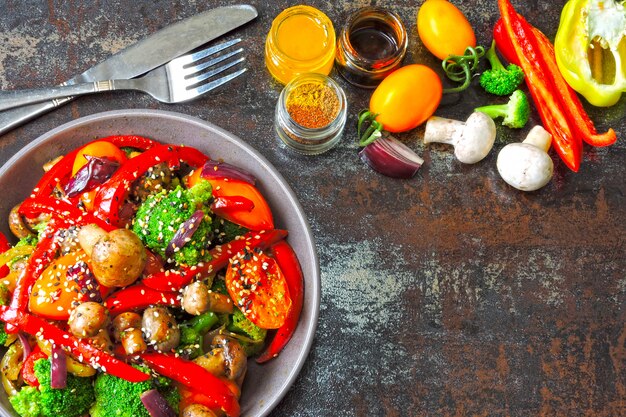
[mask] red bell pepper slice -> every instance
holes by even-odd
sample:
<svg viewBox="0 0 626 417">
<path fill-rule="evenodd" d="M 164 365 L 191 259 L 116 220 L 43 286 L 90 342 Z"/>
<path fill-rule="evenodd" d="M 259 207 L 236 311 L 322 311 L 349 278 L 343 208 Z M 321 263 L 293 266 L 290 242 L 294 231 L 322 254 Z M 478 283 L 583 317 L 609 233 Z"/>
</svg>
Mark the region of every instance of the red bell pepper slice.
<svg viewBox="0 0 626 417">
<path fill-rule="evenodd" d="M 0 254 L 5 252 L 11 248 L 11 246 L 8 240 L 5 235 L 1 232 L 0 233 Z M 3 265 L 0 269 L 0 278 L 4 278 L 5 277 L 10 273 L 10 269 L 7 265 Z"/>
<path fill-rule="evenodd" d="M 554 47 L 547 37 L 539 30 L 531 26 L 526 22 L 530 27 L 536 38 L 540 54 L 544 57 L 547 70 L 557 91 L 555 94 L 559 98 L 564 109 L 568 116 L 569 121 L 575 134 L 579 135 L 587 143 L 593 146 L 607 146 L 613 144 L 617 139 L 616 135 L 613 129 L 609 129 L 606 133 L 599 134 L 596 129 L 593 122 L 586 112 L 579 97 L 576 93 L 567 83 L 560 73 L 555 56 Z M 507 35 L 503 20 L 499 19 L 494 27 L 494 38 L 499 50 L 507 60 L 519 65 L 519 60 L 515 54 L 514 47 Z"/>
<path fill-rule="evenodd" d="M 221 408 L 229 417 L 235 417 L 239 416 L 240 410 L 239 404 L 234 394 L 232 393 L 227 384 L 194 362 L 173 355 L 153 352 L 155 353 L 143 353 L 138 356 L 152 369 L 158 373 L 182 384 L 201 394 L 214 402 L 213 406 Z"/>
<path fill-rule="evenodd" d="M 567 113 L 564 109 L 546 63 L 545 58 L 541 52 L 535 35 L 531 25 L 515 12 L 509 0 L 498 0 L 499 5 L 507 35 L 526 77 L 526 81 L 546 129 L 552 134 L 554 147 L 561 158 L 569 168 L 575 172 L 579 170 L 582 154 L 582 139 L 573 133 Z"/>
<path fill-rule="evenodd" d="M 52 197 L 41 196 L 36 198 L 28 198 L 21 204 L 18 210 L 21 215 L 30 218 L 34 218 L 41 214 L 46 214 L 51 216 L 56 219 L 65 221 L 69 225 L 81 225 L 95 223 L 107 231 L 111 231 L 113 227 L 105 222 L 89 213 L 85 212 L 78 207 L 66 201 Z"/>
<path fill-rule="evenodd" d="M 67 154 L 48 171 L 42 177 L 32 192 L 31 197 L 49 196 L 58 184 L 64 184 L 66 180 L 70 178 L 72 174 L 72 170 L 75 158 L 79 151 L 84 147 L 96 141 L 108 141 L 119 147 L 133 147 L 144 151 L 149 149 L 157 144 L 153 140 L 139 136 L 131 135 L 117 135 L 95 140 L 75 149 Z"/>
<path fill-rule="evenodd" d="M 240 196 L 223 196 L 219 197 L 215 197 L 213 202 L 210 207 L 212 212 L 221 217 L 236 212 L 241 211 L 245 211 L 250 212 L 254 207 L 254 203 L 250 199 Z"/>
<path fill-rule="evenodd" d="M 23 331 L 35 337 L 50 341 L 51 343 L 64 348 L 76 359 L 83 363 L 93 366 L 100 369 L 105 372 L 131 382 L 140 382 L 148 380 L 150 376 L 131 366 L 111 355 L 78 338 L 43 319 L 34 315 L 21 311 L 16 314 L 11 314 L 10 309 L 5 306 L 0 306 L 0 320 L 5 321 L 12 320 L 19 330 Z"/>
<path fill-rule="evenodd" d="M 40 385 L 38 380 L 34 372 L 34 362 L 38 360 L 38 359 L 47 358 L 47 356 L 37 345 L 26 359 L 23 364 L 21 372 L 24 381 L 29 385 L 36 387 Z"/>
<path fill-rule="evenodd" d="M 158 164 L 166 162 L 173 169 L 177 169 L 182 161 L 192 166 L 200 166 L 209 158 L 192 147 L 181 147 L 169 145 L 157 145 L 124 163 L 102 187 L 97 193 L 94 199 L 94 215 L 109 224 L 120 227 L 120 208 L 124 201 L 131 184 L 151 168 Z"/>
<path fill-rule="evenodd" d="M 493 38 L 496 42 L 496 46 L 499 51 L 508 62 L 516 65 L 520 66 L 520 62 L 517 57 L 516 52 L 509 38 L 505 28 L 503 20 L 499 18 L 494 26 L 493 33 Z"/>
<path fill-rule="evenodd" d="M 60 221 L 52 220 L 47 226 L 42 236 L 30 257 L 24 270 L 19 276 L 16 282 L 16 287 L 13 292 L 11 301 L 8 310 L 5 314 L 5 327 L 8 333 L 14 333 L 18 330 L 15 325 L 19 312 L 26 312 L 31 291 L 34 284 L 37 279 L 43 271 L 50 263 L 55 256 L 60 244 L 59 240 L 55 238 L 56 234 L 61 227 L 68 226 Z"/>
<path fill-rule="evenodd" d="M 234 240 L 223 245 L 217 246 L 210 251 L 211 261 L 195 266 L 187 266 L 175 271 L 166 271 L 151 275 L 143 279 L 142 284 L 153 289 L 161 291 L 177 291 L 190 283 L 197 276 L 207 275 L 220 270 L 227 266 L 230 258 L 239 252 L 245 249 L 250 250 L 257 248 L 264 249 L 281 240 L 285 239 L 288 233 L 286 230 L 274 229 L 274 230 L 255 232 L 249 232 L 239 239 Z"/>
<path fill-rule="evenodd" d="M 286 318 L 284 325 L 277 330 L 272 340 L 266 348 L 256 359 L 256 363 L 263 363 L 277 356 L 290 340 L 298 324 L 303 304 L 304 296 L 304 278 L 302 270 L 296 254 L 291 246 L 285 240 L 275 243 L 271 248 L 273 255 L 286 280 L 292 302 L 291 308 Z"/>
<path fill-rule="evenodd" d="M 169 291 L 161 291 L 153 289 L 140 283 L 120 290 L 114 293 L 105 300 L 104 304 L 109 310 L 110 314 L 114 316 L 120 313 L 133 310 L 146 308 L 151 305 L 159 305 L 180 306 L 181 301 L 179 292 Z"/>
</svg>

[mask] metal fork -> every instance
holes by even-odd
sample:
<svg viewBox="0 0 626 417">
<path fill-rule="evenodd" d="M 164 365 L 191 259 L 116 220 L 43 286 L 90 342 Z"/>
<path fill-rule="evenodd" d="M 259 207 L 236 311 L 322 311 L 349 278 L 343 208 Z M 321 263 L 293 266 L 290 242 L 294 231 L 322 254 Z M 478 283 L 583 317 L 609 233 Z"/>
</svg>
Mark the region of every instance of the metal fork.
<svg viewBox="0 0 626 417">
<path fill-rule="evenodd" d="M 77 96 L 115 90 L 135 90 L 145 92 L 163 103 L 176 103 L 188 101 L 198 97 L 228 82 L 244 73 L 248 69 L 244 68 L 208 82 L 205 81 L 244 61 L 244 56 L 213 69 L 215 65 L 241 53 L 243 48 L 224 53 L 206 61 L 202 61 L 240 42 L 242 39 L 235 39 L 205 49 L 197 52 L 181 56 L 162 66 L 158 67 L 139 78 L 132 79 L 110 80 L 59 86 L 49 88 L 6 91 L 0 91 L 0 111 L 7 109 L 69 96 Z"/>
</svg>

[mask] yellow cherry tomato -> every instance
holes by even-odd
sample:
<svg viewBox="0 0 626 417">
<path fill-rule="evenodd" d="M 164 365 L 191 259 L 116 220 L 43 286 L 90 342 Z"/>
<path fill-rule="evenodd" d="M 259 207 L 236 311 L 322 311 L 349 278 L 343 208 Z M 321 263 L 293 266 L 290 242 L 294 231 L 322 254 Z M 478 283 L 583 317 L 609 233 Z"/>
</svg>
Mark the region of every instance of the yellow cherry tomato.
<svg viewBox="0 0 626 417">
<path fill-rule="evenodd" d="M 428 0 L 420 7 L 417 18 L 417 25 L 419 37 L 428 50 L 434 55 L 443 61 L 450 54 L 458 55 L 462 55 L 468 46 L 476 47 L 476 38 L 472 27 L 461 11 L 453 4 L 446 0 Z"/>
<path fill-rule="evenodd" d="M 391 132 L 402 132 L 410 130 L 418 126 L 428 119 L 436 111 L 442 96 L 442 84 L 440 78 L 433 70 L 426 66 L 418 64 L 411 64 L 403 67 L 395 71 L 384 79 L 374 92 L 370 100 L 369 113 L 378 115 L 375 119 L 383 125 L 384 130 Z"/>
</svg>

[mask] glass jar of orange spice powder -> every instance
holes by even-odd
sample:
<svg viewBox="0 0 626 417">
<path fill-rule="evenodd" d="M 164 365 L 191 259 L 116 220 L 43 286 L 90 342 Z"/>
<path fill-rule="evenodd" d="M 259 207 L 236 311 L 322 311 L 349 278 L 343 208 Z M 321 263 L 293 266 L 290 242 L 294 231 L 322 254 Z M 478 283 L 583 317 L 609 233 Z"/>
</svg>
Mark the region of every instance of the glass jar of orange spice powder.
<svg viewBox="0 0 626 417">
<path fill-rule="evenodd" d="M 344 129 L 347 117 L 347 103 L 345 93 L 336 82 L 326 75 L 313 73 L 307 73 L 294 78 L 282 91 L 277 102 L 275 118 L 275 127 L 278 137 L 289 147 L 301 153 L 311 155 L 319 154 L 328 150 L 337 144 L 341 137 Z"/>
<path fill-rule="evenodd" d="M 265 46 L 265 63 L 271 75 L 281 83 L 286 84 L 300 74 L 312 72 L 328 75 L 333 68 L 336 48 L 336 36 L 332 22 L 323 12 L 313 7 L 304 5 L 298 5 L 283 10 L 273 21 L 267 36 Z"/>
</svg>

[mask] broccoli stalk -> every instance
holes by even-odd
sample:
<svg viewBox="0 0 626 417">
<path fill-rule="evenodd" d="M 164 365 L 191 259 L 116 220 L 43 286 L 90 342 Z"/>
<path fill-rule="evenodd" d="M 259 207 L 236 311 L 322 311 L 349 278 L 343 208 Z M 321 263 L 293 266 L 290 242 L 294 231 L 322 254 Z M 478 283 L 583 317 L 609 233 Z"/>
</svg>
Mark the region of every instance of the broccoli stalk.
<svg viewBox="0 0 626 417">
<path fill-rule="evenodd" d="M 520 90 L 516 90 L 510 97 L 508 102 L 504 104 L 483 106 L 475 109 L 475 111 L 483 112 L 493 119 L 500 117 L 503 117 L 502 124 L 512 128 L 523 128 L 528 121 L 530 114 L 530 105 L 526 95 Z"/>
<path fill-rule="evenodd" d="M 508 95 L 514 92 L 524 79 L 524 72 L 520 67 L 514 64 L 510 64 L 505 68 L 497 55 L 495 48 L 495 41 L 493 41 L 490 48 L 485 55 L 492 68 L 483 72 L 479 80 L 481 86 L 489 93 L 502 96 Z"/>
<path fill-rule="evenodd" d="M 39 388 L 27 386 L 22 389 L 15 395 L 10 397 L 10 401 L 17 413 L 24 417 L 77 417 L 85 414 L 95 399 L 91 378 L 77 377 L 68 373 L 66 388 L 58 389 L 50 387 L 51 377 L 51 365 L 49 359 L 41 359 L 34 362 L 34 372 L 40 384 Z"/>
<path fill-rule="evenodd" d="M 207 249 L 212 235 L 212 223 L 208 203 L 212 197 L 212 189 L 210 183 L 205 180 L 201 180 L 188 190 L 178 186 L 170 191 L 164 191 L 150 196 L 139 206 L 133 225 L 133 230 L 148 248 L 166 258 L 166 248 L 183 223 L 189 219 L 196 210 L 202 210 L 205 214 L 200 224 L 187 243 L 174 253 L 173 260 L 180 264 L 194 265 L 200 262 L 209 260 L 210 255 Z"/>
<path fill-rule="evenodd" d="M 179 324 L 181 332 L 181 338 L 180 342 L 179 353 L 192 359 L 203 354 L 202 346 L 204 337 L 212 327 L 216 325 L 219 320 L 216 314 L 209 311 L 193 318 L 185 322 Z"/>
</svg>

